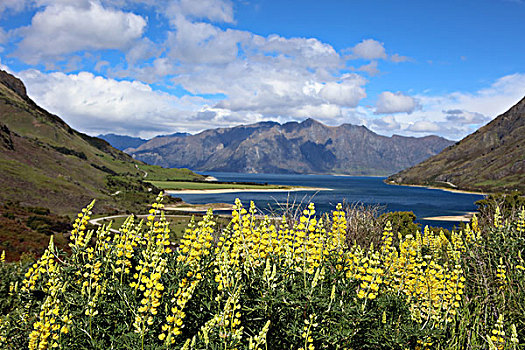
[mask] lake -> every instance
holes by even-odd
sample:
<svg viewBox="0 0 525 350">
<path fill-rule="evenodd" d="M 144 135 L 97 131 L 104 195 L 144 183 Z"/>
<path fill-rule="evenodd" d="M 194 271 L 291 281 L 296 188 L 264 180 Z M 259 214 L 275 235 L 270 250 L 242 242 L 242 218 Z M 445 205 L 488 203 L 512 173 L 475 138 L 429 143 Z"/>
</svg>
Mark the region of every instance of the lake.
<svg viewBox="0 0 525 350">
<path fill-rule="evenodd" d="M 280 203 L 304 203 L 315 202 L 317 212 L 329 212 L 335 209 L 336 204 L 340 202 L 348 204 L 358 203 L 366 206 L 373 205 L 380 205 L 384 211 L 412 211 L 418 217 L 417 221 L 423 225 L 438 226 L 451 229 L 460 222 L 423 220 L 425 217 L 448 216 L 462 215 L 477 210 L 474 202 L 485 197 L 477 194 L 454 193 L 436 189 L 388 185 L 383 182 L 384 177 L 342 176 L 322 175 L 246 174 L 236 173 L 206 172 L 206 174 L 216 177 L 220 181 L 229 181 L 250 182 L 296 186 L 319 187 L 332 189 L 331 191 L 265 192 L 246 192 L 215 194 L 177 194 L 173 196 L 182 198 L 185 202 L 194 204 L 217 203 L 233 203 L 238 197 L 247 208 L 252 199 L 260 210 L 274 210 L 278 208 Z"/>
</svg>

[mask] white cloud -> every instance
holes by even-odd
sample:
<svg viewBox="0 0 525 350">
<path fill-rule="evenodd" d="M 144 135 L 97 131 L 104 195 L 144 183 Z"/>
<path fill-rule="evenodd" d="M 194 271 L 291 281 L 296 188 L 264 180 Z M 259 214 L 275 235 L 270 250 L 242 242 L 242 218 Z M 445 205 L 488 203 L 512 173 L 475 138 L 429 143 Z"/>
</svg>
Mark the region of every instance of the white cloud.
<svg viewBox="0 0 525 350">
<path fill-rule="evenodd" d="M 166 10 L 167 15 L 172 18 L 187 17 L 193 19 L 207 19 L 213 22 L 217 22 L 234 23 L 233 5 L 230 1 L 218 0 L 180 0 L 171 3 Z"/>
<path fill-rule="evenodd" d="M 376 103 L 376 107 L 375 114 L 398 113 L 411 113 L 419 107 L 418 101 L 412 97 L 405 95 L 400 92 L 393 93 L 388 91 L 385 91 L 379 95 L 378 99 Z"/>
<path fill-rule="evenodd" d="M 402 56 L 398 54 L 394 54 L 390 56 L 390 60 L 395 63 L 405 62 L 412 61 L 412 59 L 411 58 L 406 56 Z"/>
<path fill-rule="evenodd" d="M 136 41 L 132 46 L 126 53 L 126 60 L 129 66 L 133 66 L 139 61 L 143 61 L 156 57 L 162 53 L 163 49 L 160 48 L 153 42 L 148 38 L 143 38 Z"/>
<path fill-rule="evenodd" d="M 357 75 L 355 79 L 349 79 L 342 82 L 328 82 L 321 88 L 319 95 L 327 101 L 327 102 L 339 105 L 339 106 L 354 107 L 358 104 L 361 99 L 366 97 L 365 89 L 362 86 L 366 81 Z"/>
<path fill-rule="evenodd" d="M 238 45 L 243 41 L 250 38 L 251 34 L 247 32 L 229 29 L 223 30 L 211 24 L 202 22 L 191 22 L 184 18 L 180 18 L 175 21 L 176 31 L 169 33 L 167 42 L 169 48 L 168 57 L 177 61 L 188 64 L 223 64 L 231 62 L 237 59 L 238 55 Z"/>
<path fill-rule="evenodd" d="M 489 86 L 472 93 L 456 92 L 443 95 L 415 95 L 421 107 L 410 114 L 398 114 L 395 119 L 398 123 L 397 128 L 389 128 L 380 121 L 371 118 L 372 110 L 368 110 L 369 117 L 364 123 L 372 129 L 380 131 L 386 134 L 394 133 L 412 136 L 419 136 L 430 133 L 440 135 L 454 140 L 458 140 L 477 130 L 491 120 L 505 112 L 524 97 L 525 91 L 525 74 L 513 74 L 499 78 Z"/>
<path fill-rule="evenodd" d="M 93 134 L 111 132 L 149 136 L 174 131 L 193 131 L 203 129 L 209 125 L 189 121 L 190 117 L 206 105 L 201 98 L 184 97 L 180 98 L 164 93 L 152 90 L 150 86 L 137 81 L 120 81 L 108 79 L 85 72 L 74 74 L 54 73 L 46 74 L 36 70 L 29 70 L 18 73 L 27 86 L 29 96 L 44 108 L 59 115 L 74 128 Z"/>
<path fill-rule="evenodd" d="M 312 38 L 285 38 L 275 35 L 263 37 L 245 31 L 223 30 L 209 23 L 191 22 L 185 19 L 179 19 L 175 23 L 176 31 L 170 34 L 169 38 L 171 50 L 167 53 L 176 70 L 172 80 L 194 94 L 223 94 L 227 97 L 217 103 L 216 107 L 231 114 L 240 113 L 253 113 L 264 118 L 299 117 L 306 115 L 320 118 L 341 115 L 341 108 L 355 107 L 366 94 L 364 87 L 366 80 L 357 74 L 342 74 L 340 70 L 345 67 L 344 61 L 332 46 Z M 314 110 L 321 114 L 314 115 Z M 334 105 L 329 107 L 320 105 Z"/>
<path fill-rule="evenodd" d="M 525 91 L 525 74 L 520 74 L 516 73 L 502 77 L 498 79 L 488 87 L 484 88 L 472 93 L 455 92 L 441 96 L 421 95 L 416 96 L 420 102 L 424 107 L 425 112 L 431 112 L 434 118 L 443 120 L 446 114 L 442 111 L 459 110 L 465 113 L 477 113 L 486 116 L 492 119 L 506 111 L 524 97 Z"/>
<path fill-rule="evenodd" d="M 331 68 L 339 68 L 343 66 L 343 62 L 340 56 L 333 47 L 314 38 L 285 38 L 274 34 L 266 38 L 259 36 L 254 36 L 252 41 L 248 45 L 248 50 L 252 49 L 259 50 L 263 53 L 268 54 L 275 54 L 283 56 L 292 57 L 298 59 L 298 63 L 304 66 Z"/>
<path fill-rule="evenodd" d="M 145 20 L 140 16 L 118 10 L 104 8 L 100 3 L 92 2 L 84 6 L 65 4 L 59 2 L 46 7 L 43 11 L 36 13 L 32 20 L 31 25 L 16 30 L 16 34 L 21 35 L 23 38 L 14 54 L 29 64 L 36 64 L 48 59 L 56 59 L 64 55 L 87 49 L 93 50 L 110 49 L 124 49 L 130 46 L 133 41 L 141 37 L 146 24 Z"/>
<path fill-rule="evenodd" d="M 0 15 L 2 15 L 4 11 L 8 11 L 9 10 L 15 12 L 19 12 L 25 9 L 28 5 L 30 1 L 28 0 L 3 0 L 1 1 L 0 2 Z"/>
<path fill-rule="evenodd" d="M 390 116 L 385 116 L 380 118 L 376 118 L 372 120 L 369 124 L 370 128 L 381 132 L 388 131 L 395 131 L 400 130 L 401 126 L 401 125 L 396 119 L 394 116 L 388 115 Z"/>
<path fill-rule="evenodd" d="M 465 124 L 483 124 L 491 120 L 491 118 L 484 115 L 480 113 L 458 110 L 450 110 L 442 112 L 446 114 L 446 120 L 447 120 L 456 124 L 464 125 Z"/>
<path fill-rule="evenodd" d="M 378 62 L 377 61 L 373 61 L 368 64 L 364 65 L 363 65 L 356 69 L 359 71 L 363 71 L 367 73 L 371 76 L 375 76 L 376 75 L 380 72 L 377 67 L 378 66 Z"/>
<path fill-rule="evenodd" d="M 424 133 L 429 133 L 437 132 L 441 130 L 440 126 L 434 122 L 422 120 L 419 120 L 410 125 L 407 129 L 410 131 L 418 132 L 419 133 L 423 132 Z"/>
<path fill-rule="evenodd" d="M 351 54 L 350 58 L 357 59 L 375 60 L 378 59 L 386 59 L 387 57 L 385 49 L 382 43 L 373 39 L 367 39 L 362 41 L 356 45 L 351 49 Z"/>
<path fill-rule="evenodd" d="M 340 107 L 336 105 L 332 104 L 321 104 L 319 105 L 306 105 L 299 108 L 293 113 L 293 116 L 303 118 L 311 117 L 315 119 L 325 120 L 329 120 L 340 117 L 342 112 Z"/>
</svg>

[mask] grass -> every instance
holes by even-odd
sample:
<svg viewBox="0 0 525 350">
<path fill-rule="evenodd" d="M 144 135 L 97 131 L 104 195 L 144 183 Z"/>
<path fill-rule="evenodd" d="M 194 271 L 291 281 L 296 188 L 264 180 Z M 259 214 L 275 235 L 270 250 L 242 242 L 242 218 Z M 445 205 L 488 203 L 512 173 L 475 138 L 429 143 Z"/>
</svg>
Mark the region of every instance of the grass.
<svg viewBox="0 0 525 350">
<path fill-rule="evenodd" d="M 288 186 L 276 185 L 263 185 L 235 183 L 220 183 L 206 182 L 164 181 L 148 181 L 157 187 L 162 189 L 169 190 L 199 190 L 222 189 L 292 189 Z"/>
<path fill-rule="evenodd" d="M 99 208 L 103 213 L 134 212 L 143 207 L 142 203 L 153 200 L 157 189 L 148 189 L 149 184 L 143 184 L 144 180 L 162 181 L 173 180 L 201 180 L 205 177 L 186 169 L 169 169 L 145 164 L 134 160 L 128 155 L 111 147 L 104 141 L 78 132 L 70 128 L 65 122 L 30 103 L 2 84 L 0 84 L 0 106 L 1 124 L 8 128 L 2 134 L 14 147 L 5 150 L 0 142 L 0 171 L 6 191 L 0 192 L 0 203 L 15 199 L 25 205 L 46 207 L 59 214 L 74 215 L 94 197 L 106 203 L 105 207 Z M 125 185 L 114 189 L 115 177 Z M 113 194 L 120 190 L 119 196 Z"/>
</svg>

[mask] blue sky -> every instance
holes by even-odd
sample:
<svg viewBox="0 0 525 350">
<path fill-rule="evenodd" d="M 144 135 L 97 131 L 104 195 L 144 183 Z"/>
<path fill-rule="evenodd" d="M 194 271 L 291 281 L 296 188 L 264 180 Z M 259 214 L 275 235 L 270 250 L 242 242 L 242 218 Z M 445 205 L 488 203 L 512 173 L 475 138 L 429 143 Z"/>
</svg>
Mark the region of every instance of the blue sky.
<svg viewBox="0 0 525 350">
<path fill-rule="evenodd" d="M 512 106 L 525 95 L 525 1 L 516 0 L 468 1 L 396 1 L 327 0 L 323 1 L 135 0 L 0 0 L 0 67 L 20 77 L 35 101 L 79 130 L 93 135 L 111 132 L 145 137 L 176 132 L 198 132 L 205 129 L 271 120 L 284 122 L 312 117 L 328 125 L 347 123 L 364 125 L 380 134 L 418 136 L 434 134 L 457 140 L 472 132 Z"/>
</svg>

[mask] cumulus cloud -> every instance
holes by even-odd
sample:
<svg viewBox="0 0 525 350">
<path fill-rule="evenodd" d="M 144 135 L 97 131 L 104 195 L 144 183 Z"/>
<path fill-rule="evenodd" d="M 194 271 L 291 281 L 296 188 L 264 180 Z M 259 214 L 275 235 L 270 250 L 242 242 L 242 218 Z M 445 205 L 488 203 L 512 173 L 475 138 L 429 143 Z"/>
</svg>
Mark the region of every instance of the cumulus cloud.
<svg viewBox="0 0 525 350">
<path fill-rule="evenodd" d="M 148 38 L 142 38 L 139 40 L 135 41 L 133 46 L 126 52 L 126 60 L 129 66 L 134 66 L 138 62 L 148 60 L 152 58 L 156 57 L 162 53 L 163 49 L 158 47 L 155 43 Z"/>
<path fill-rule="evenodd" d="M 355 79 L 349 79 L 342 82 L 328 82 L 322 87 L 319 93 L 320 96 L 330 103 L 348 107 L 355 107 L 362 98 L 366 97 L 366 93 L 362 86 L 365 82 L 362 78 L 359 77 Z"/>
<path fill-rule="evenodd" d="M 201 129 L 206 125 L 188 121 L 191 116 L 205 106 L 204 101 L 199 98 L 184 97 L 180 98 L 164 93 L 152 90 L 150 86 L 137 81 L 120 81 L 109 79 L 86 72 L 75 74 L 54 73 L 46 74 L 36 70 L 27 70 L 19 73 L 28 88 L 29 95 L 43 107 L 61 116 L 73 127 L 92 134 L 111 132 L 130 134 L 140 134 L 147 137 L 168 131 L 193 131 Z"/>
<path fill-rule="evenodd" d="M 223 30 L 218 27 L 208 23 L 200 22 L 192 22 L 184 18 L 180 18 L 175 22 L 176 32 L 169 32 L 167 42 L 168 50 L 168 57 L 177 61 L 188 64 L 225 64 L 233 61 L 237 59 L 239 51 L 238 45 L 245 40 L 250 38 L 251 34 L 247 32 L 229 29 Z"/>
<path fill-rule="evenodd" d="M 64 55 L 87 49 L 93 50 L 112 49 L 124 49 L 130 46 L 133 41 L 141 37 L 146 25 L 145 19 L 140 16 L 118 10 L 104 8 L 100 3 L 92 2 L 82 7 L 58 2 L 48 6 L 43 11 L 35 13 L 30 26 L 17 29 L 15 33 L 23 37 L 14 54 L 27 63 L 36 64 L 48 59 L 56 59 Z"/>
<path fill-rule="evenodd" d="M 395 131 L 400 130 L 401 126 L 401 124 L 397 121 L 395 117 L 390 115 L 391 116 L 385 116 L 380 118 L 376 118 L 372 120 L 369 124 L 369 125 L 373 130 L 382 131 Z"/>
<path fill-rule="evenodd" d="M 421 120 L 415 122 L 408 127 L 408 130 L 416 132 L 425 132 L 423 133 L 435 132 L 440 131 L 441 128 L 439 127 L 437 123 L 429 121 Z"/>
<path fill-rule="evenodd" d="M 246 48 L 249 50 L 258 50 L 263 53 L 281 55 L 299 59 L 298 63 L 304 66 L 331 68 L 340 68 L 344 65 L 340 56 L 333 47 L 314 38 L 285 38 L 275 34 L 267 37 L 257 36 L 253 36 L 253 39 Z"/>
<path fill-rule="evenodd" d="M 421 107 L 415 110 L 410 114 L 398 114 L 395 119 L 398 124 L 393 124 L 391 129 L 379 120 L 370 118 L 363 123 L 372 129 L 380 131 L 386 134 L 396 133 L 405 135 L 420 136 L 426 134 L 437 134 L 454 140 L 458 140 L 473 132 L 494 118 L 505 112 L 522 99 L 525 89 L 525 74 L 512 74 L 500 78 L 487 87 L 471 93 L 457 92 L 441 95 L 419 95 L 415 96 Z"/>
<path fill-rule="evenodd" d="M 394 92 L 385 91 L 379 95 L 378 99 L 376 103 L 376 107 L 375 114 L 398 113 L 411 113 L 419 107 L 418 101 L 414 98 L 410 96 L 404 94 L 400 92 L 392 93 Z"/>
<path fill-rule="evenodd" d="M 525 75 L 516 74 L 503 77 L 490 86 L 473 93 L 458 92 L 444 95 L 425 94 L 409 96 L 399 92 L 386 91 L 379 95 L 375 106 L 359 106 L 360 102 L 367 97 L 365 73 L 370 79 L 379 73 L 378 62 L 387 66 L 413 59 L 388 52 L 382 42 L 372 39 L 363 40 L 347 50 L 338 51 L 328 43 L 315 38 L 264 36 L 230 27 L 235 21 L 233 3 L 229 0 L 166 0 L 0 0 L 0 11 L 18 11 L 20 6 L 30 4 L 36 12 L 29 26 L 4 33 L 0 28 L 0 42 L 7 41 L 10 46 L 8 55 L 21 57 L 26 63 L 43 65 L 47 70 L 78 71 L 89 69 L 107 76 L 101 77 L 85 72 L 76 74 L 50 73 L 31 70 L 20 73 L 27 84 L 30 95 L 40 104 L 63 117 L 76 128 L 92 133 L 111 131 L 136 135 L 139 130 L 147 130 L 140 136 L 181 131 L 196 131 L 206 128 L 269 120 L 283 122 L 313 117 L 333 126 L 345 122 L 361 124 L 382 132 L 421 136 L 426 133 L 434 133 L 453 138 L 463 137 L 505 110 L 520 99 L 525 89 Z M 131 9 L 145 9 L 155 12 L 161 25 L 147 29 L 146 18 L 132 14 Z M 167 91 L 174 86 L 177 96 L 154 90 L 151 86 L 161 86 Z M 362 60 L 350 68 L 348 59 Z"/>
<path fill-rule="evenodd" d="M 362 41 L 356 45 L 351 49 L 351 54 L 350 58 L 357 59 L 375 60 L 378 59 L 386 59 L 387 55 L 384 46 L 384 44 L 380 42 L 373 39 L 367 39 Z"/>
</svg>

